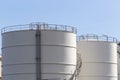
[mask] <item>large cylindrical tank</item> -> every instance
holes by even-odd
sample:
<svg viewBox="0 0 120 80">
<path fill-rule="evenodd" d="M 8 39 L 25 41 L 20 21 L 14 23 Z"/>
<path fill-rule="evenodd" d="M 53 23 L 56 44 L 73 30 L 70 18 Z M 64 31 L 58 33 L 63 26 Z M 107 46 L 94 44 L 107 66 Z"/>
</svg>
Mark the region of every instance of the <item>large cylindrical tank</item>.
<svg viewBox="0 0 120 80">
<path fill-rule="evenodd" d="M 118 57 L 118 80 L 120 80 L 120 44 L 119 42 L 117 49 L 118 55 L 117 53 Z"/>
<path fill-rule="evenodd" d="M 61 25 L 44 24 L 38 23 L 34 23 L 29 25 L 25 25 L 15 26 L 9 27 L 2 29 L 2 51 L 3 65 L 2 63 L 3 69 L 2 76 L 2 80 L 44 80 L 59 80 L 68 79 L 72 77 L 75 71 L 76 67 L 76 39 L 75 28 Z M 35 64 L 39 63 L 35 61 L 38 60 L 37 58 L 36 49 L 36 35 L 37 29 L 40 33 L 40 42 L 38 41 L 39 45 L 40 44 L 38 52 L 40 51 L 41 59 L 40 57 L 41 60 L 38 65 Z M 40 75 L 41 77 L 41 79 L 37 79 L 40 77 L 36 75 Z M 40 65 L 40 68 L 42 69 L 37 69 L 35 68 L 39 68 Z M 37 71 L 37 70 L 41 70 L 42 71 Z M 39 72 L 40 72 L 40 74 L 36 73 Z"/>
<path fill-rule="evenodd" d="M 79 50 L 78 50 L 81 55 L 82 61 L 82 66 L 81 71 L 78 77 L 78 80 L 118 80 L 117 75 L 117 48 L 116 39 L 114 38 L 108 37 L 103 35 L 103 36 L 90 35 L 86 34 L 88 35 L 83 35 L 77 38 L 79 38 L 79 39 L 77 43 L 77 46 Z"/>
<path fill-rule="evenodd" d="M 2 80 L 2 57 L 0 55 L 0 80 Z"/>
</svg>

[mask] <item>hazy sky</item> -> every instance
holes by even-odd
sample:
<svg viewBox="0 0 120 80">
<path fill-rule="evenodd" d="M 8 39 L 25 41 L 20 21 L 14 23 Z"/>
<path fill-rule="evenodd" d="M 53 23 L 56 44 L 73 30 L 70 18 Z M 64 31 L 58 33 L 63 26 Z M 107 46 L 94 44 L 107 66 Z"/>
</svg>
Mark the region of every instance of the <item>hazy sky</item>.
<svg viewBox="0 0 120 80">
<path fill-rule="evenodd" d="M 57 24 L 61 24 L 70 25 L 78 28 L 78 35 L 85 34 L 105 34 L 110 36 L 117 37 L 119 41 L 120 39 L 120 0 L 0 0 L 0 28 L 1 28 L 12 25 L 20 24 L 24 24 L 34 22 L 43 22 Z"/>
</svg>

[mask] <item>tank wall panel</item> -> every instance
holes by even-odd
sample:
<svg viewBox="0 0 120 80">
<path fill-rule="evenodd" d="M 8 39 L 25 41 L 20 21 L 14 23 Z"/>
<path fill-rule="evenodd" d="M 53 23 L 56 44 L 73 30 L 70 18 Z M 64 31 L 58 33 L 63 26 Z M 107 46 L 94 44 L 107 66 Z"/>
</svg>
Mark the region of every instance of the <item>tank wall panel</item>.
<svg viewBox="0 0 120 80">
<path fill-rule="evenodd" d="M 0 78 L 2 77 L 2 57 L 0 57 L 1 58 L 1 60 L 0 60 Z M 0 80 L 2 80 L 0 79 Z"/>
<path fill-rule="evenodd" d="M 80 74 L 85 76 L 90 75 L 98 75 L 111 76 L 116 76 L 117 70 L 117 65 L 108 63 L 83 63 L 81 73 Z"/>
<path fill-rule="evenodd" d="M 84 76 L 86 77 L 79 77 L 79 79 L 77 80 L 117 80 L 117 77 L 113 77 L 109 76 L 107 77 L 103 77 L 104 75 L 100 76 L 97 76 L 99 77 L 95 76 L 90 77 L 92 76 L 88 77 Z"/>
<path fill-rule="evenodd" d="M 76 53 L 76 48 L 67 47 L 55 46 L 42 46 L 42 63 L 56 63 L 69 64 L 76 65 L 76 58 L 75 58 L 76 56 L 75 51 Z M 5 53 L 1 55 L 3 55 L 3 65 L 13 64 L 28 63 L 35 63 L 35 46 L 21 46 L 19 47 L 12 47 L 4 49 L 3 48 L 3 53 Z M 18 57 L 15 57 L 16 56 Z"/>
<path fill-rule="evenodd" d="M 92 41 L 82 41 L 78 43 L 78 47 L 80 50 L 80 51 L 82 58 L 83 56 L 82 61 L 87 62 L 108 62 L 117 63 L 117 57 L 116 53 L 117 51 L 116 46 L 118 46 L 114 43 L 103 42 L 101 41 L 102 42 Z M 84 53 L 86 54 L 83 54 Z"/>
<path fill-rule="evenodd" d="M 118 80 L 120 80 L 120 55 L 118 53 Z M 120 48 L 119 49 L 120 51 Z"/>
<path fill-rule="evenodd" d="M 62 45 L 76 47 L 76 35 L 72 33 L 67 32 L 55 31 L 41 31 L 41 44 L 52 45 Z M 5 33 L 1 35 L 3 35 L 2 38 L 2 46 L 3 48 L 6 47 L 20 45 L 35 45 L 35 33 L 34 29 L 33 31 L 29 31 L 29 30 L 27 31 L 20 31 Z"/>
</svg>

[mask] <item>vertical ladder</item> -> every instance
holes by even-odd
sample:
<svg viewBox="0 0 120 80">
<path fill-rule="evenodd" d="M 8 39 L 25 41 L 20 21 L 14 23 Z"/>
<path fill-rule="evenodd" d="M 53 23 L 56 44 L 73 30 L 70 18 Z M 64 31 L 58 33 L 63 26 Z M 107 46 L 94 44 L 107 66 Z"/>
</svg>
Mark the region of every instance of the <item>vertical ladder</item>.
<svg viewBox="0 0 120 80">
<path fill-rule="evenodd" d="M 82 61 L 80 53 L 77 53 L 77 62 L 76 69 L 75 69 L 73 74 L 72 75 L 68 80 L 74 80 L 72 79 L 76 80 L 76 78 L 79 74 L 82 66 Z M 65 80 L 66 80 L 66 79 L 65 78 Z"/>
<path fill-rule="evenodd" d="M 41 34 L 40 25 L 37 25 L 36 36 L 35 34 L 36 38 L 36 80 L 42 80 L 41 75 Z"/>
</svg>

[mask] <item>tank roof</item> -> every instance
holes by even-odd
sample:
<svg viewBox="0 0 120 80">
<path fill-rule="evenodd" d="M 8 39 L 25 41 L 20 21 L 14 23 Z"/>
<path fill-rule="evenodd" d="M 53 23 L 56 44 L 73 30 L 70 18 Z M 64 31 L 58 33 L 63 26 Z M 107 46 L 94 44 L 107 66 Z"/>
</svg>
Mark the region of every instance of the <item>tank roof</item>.
<svg viewBox="0 0 120 80">
<path fill-rule="evenodd" d="M 16 25 L 5 27 L 1 29 L 1 33 L 4 33 L 14 31 L 27 30 L 38 30 L 36 29 L 43 30 L 52 30 L 61 31 L 65 31 L 75 33 L 77 33 L 77 29 L 75 27 L 64 25 L 48 24 L 46 23 L 37 22 L 35 22 L 33 23 L 21 25 Z"/>
<path fill-rule="evenodd" d="M 103 34 L 103 35 L 89 34 L 85 34 L 77 37 L 77 41 L 105 41 L 109 42 L 118 43 L 117 39 L 114 37 L 110 37 L 106 35 Z"/>
</svg>

